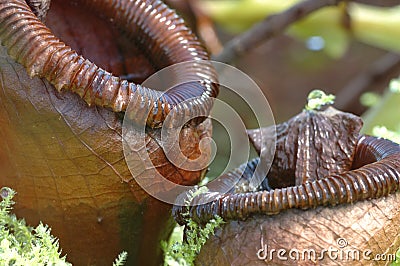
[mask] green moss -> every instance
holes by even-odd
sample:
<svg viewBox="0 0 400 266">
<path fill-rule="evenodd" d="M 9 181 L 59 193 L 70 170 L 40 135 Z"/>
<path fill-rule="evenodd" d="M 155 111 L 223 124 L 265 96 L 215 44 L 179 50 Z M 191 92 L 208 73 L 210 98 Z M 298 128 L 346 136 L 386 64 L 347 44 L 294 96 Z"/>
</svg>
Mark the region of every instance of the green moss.
<svg viewBox="0 0 400 266">
<path fill-rule="evenodd" d="M 335 99 L 335 96 L 331 94 L 327 94 L 321 90 L 314 90 L 309 93 L 309 94 L 307 98 L 307 103 L 304 109 L 310 111 L 319 110 L 324 106 L 333 104 Z"/>
<path fill-rule="evenodd" d="M 15 191 L 4 186 L 0 191 L 2 199 L 0 206 L 0 265 L 72 265 L 66 261 L 66 256 L 60 258 L 61 252 L 59 249 L 58 239 L 50 234 L 51 229 L 46 225 L 40 223 L 37 227 L 33 228 L 27 225 L 23 219 L 17 219 L 15 215 L 10 212 L 14 203 L 13 198 L 16 193 Z"/>
<path fill-rule="evenodd" d="M 50 234 L 51 230 L 48 226 L 41 223 L 34 228 L 26 224 L 24 219 L 18 219 L 15 215 L 11 213 L 12 206 L 16 203 L 12 200 L 16 193 L 15 191 L 7 187 L 0 188 L 0 195 L 2 199 L 0 203 L 0 265 L 20 266 L 31 265 L 73 265 L 66 261 L 66 256 L 61 257 L 61 251 L 59 245 L 58 239 Z M 123 265 L 127 257 L 127 252 L 123 251 L 116 259 L 112 266 L 119 266 Z"/>
<path fill-rule="evenodd" d="M 400 266 L 400 248 L 399 248 L 396 253 L 396 257 L 395 261 L 394 261 L 389 265 L 394 266 Z"/>
<path fill-rule="evenodd" d="M 161 246 L 164 252 L 164 265 L 172 265 L 176 266 L 181 265 L 194 265 L 194 261 L 209 237 L 213 234 L 216 229 L 220 227 L 224 222 L 222 218 L 218 216 L 215 217 L 203 226 L 196 223 L 196 222 L 189 218 L 189 211 L 183 216 L 186 216 L 186 226 L 185 231 L 186 241 L 183 240 L 184 228 L 183 226 L 177 226 L 174 230 L 169 242 L 163 241 L 161 242 Z M 201 187 L 201 188 L 191 193 L 185 203 L 189 205 L 192 199 L 196 196 L 207 191 L 207 187 Z"/>
<path fill-rule="evenodd" d="M 113 266 L 120 266 L 124 265 L 127 259 L 128 253 L 126 251 L 122 251 L 124 252 L 121 252 L 115 260 L 113 264 Z"/>
</svg>

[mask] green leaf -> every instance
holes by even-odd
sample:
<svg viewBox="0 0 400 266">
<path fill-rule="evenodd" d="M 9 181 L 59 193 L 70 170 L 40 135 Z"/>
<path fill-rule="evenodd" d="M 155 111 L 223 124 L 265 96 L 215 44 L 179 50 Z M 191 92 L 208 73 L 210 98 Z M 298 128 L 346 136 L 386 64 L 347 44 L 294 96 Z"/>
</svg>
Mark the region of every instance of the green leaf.
<svg viewBox="0 0 400 266">
<path fill-rule="evenodd" d="M 381 99 L 376 105 L 372 107 L 366 112 L 363 115 L 364 126 L 362 130 L 362 134 L 367 134 L 374 135 L 374 128 L 377 126 L 384 126 L 388 130 L 394 132 L 400 132 L 400 120 L 398 119 L 400 100 L 400 93 L 395 92 L 398 85 L 399 80 L 395 79 L 391 84 L 389 89 L 386 91 Z"/>
</svg>

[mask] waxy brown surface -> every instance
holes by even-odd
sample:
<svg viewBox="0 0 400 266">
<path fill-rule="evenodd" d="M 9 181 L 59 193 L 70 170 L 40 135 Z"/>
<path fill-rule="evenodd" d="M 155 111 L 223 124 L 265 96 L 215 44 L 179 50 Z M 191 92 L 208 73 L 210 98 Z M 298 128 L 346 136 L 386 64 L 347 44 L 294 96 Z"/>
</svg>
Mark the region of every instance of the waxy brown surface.
<svg viewBox="0 0 400 266">
<path fill-rule="evenodd" d="M 333 207 L 319 207 L 315 209 L 306 211 L 298 210 L 289 210 L 275 216 L 256 216 L 243 221 L 230 221 L 213 235 L 203 248 L 196 261 L 196 265 L 246 265 L 385 265 L 391 261 L 375 261 L 362 259 L 362 251 L 371 250 L 371 258 L 377 254 L 394 254 L 400 244 L 399 233 L 400 211 L 398 207 L 400 202 L 400 195 L 397 193 L 384 198 Z M 324 249 L 329 249 L 330 246 L 338 250 L 360 250 L 360 260 L 332 260 L 326 255 L 323 260 L 312 261 L 308 260 L 291 260 L 288 254 L 291 249 L 303 250 L 310 249 L 320 252 Z M 285 249 L 288 260 L 279 260 L 275 251 L 272 261 L 265 261 L 258 259 L 257 253 L 261 247 L 261 242 L 271 250 Z M 339 238 L 344 238 L 348 244 L 345 248 L 340 248 L 337 243 Z"/>
</svg>

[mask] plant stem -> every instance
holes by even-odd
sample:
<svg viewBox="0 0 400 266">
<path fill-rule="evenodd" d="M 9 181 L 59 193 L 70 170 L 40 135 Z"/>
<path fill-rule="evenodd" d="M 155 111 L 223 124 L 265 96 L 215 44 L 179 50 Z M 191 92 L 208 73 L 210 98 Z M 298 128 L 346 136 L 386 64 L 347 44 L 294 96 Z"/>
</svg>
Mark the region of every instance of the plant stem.
<svg viewBox="0 0 400 266">
<path fill-rule="evenodd" d="M 299 3 L 286 10 L 281 13 L 274 15 L 268 17 L 254 26 L 250 29 L 226 43 L 222 52 L 213 59 L 222 62 L 228 63 L 233 61 L 240 56 L 264 42 L 280 34 L 293 23 L 300 20 L 313 12 L 324 7 L 336 5 L 341 1 L 339 0 L 321 0 L 317 1 L 313 0 L 308 0 Z"/>
</svg>

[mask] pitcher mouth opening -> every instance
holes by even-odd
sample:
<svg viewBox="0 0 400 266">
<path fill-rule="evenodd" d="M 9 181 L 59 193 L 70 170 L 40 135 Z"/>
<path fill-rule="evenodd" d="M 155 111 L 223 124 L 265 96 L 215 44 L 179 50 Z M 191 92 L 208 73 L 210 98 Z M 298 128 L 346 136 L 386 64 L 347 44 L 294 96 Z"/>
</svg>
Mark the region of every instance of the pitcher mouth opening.
<svg viewBox="0 0 400 266">
<path fill-rule="evenodd" d="M 79 1 L 72 1 L 52 0 L 49 10 L 45 19 L 45 25 L 50 28 L 54 35 L 59 38 L 73 49 L 79 54 L 93 62 L 100 67 L 113 74 L 131 82 L 141 83 L 152 74 L 157 71 L 157 69 L 152 59 L 146 54 L 142 50 L 139 46 L 132 41 L 132 36 L 129 37 L 105 18 L 92 11 Z"/>
</svg>

